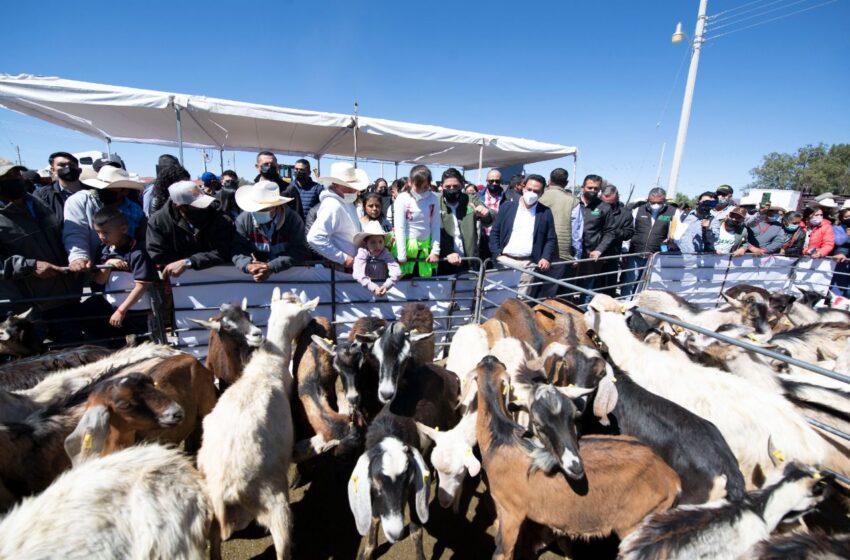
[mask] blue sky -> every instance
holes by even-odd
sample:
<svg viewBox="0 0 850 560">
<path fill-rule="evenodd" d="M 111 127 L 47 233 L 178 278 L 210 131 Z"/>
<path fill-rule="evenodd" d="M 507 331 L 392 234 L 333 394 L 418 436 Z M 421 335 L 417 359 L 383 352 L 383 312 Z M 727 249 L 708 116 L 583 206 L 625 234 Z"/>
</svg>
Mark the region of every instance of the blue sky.
<svg viewBox="0 0 850 560">
<path fill-rule="evenodd" d="M 7 19 L 21 25 L 6 25 L 0 72 L 42 74 L 95 82 L 197 94 L 321 111 L 350 112 L 356 98 L 362 114 L 579 146 L 578 176 L 597 172 L 627 191 L 633 182 L 638 196 L 654 183 L 662 143 L 667 143 L 661 183 L 667 183 L 687 70 L 686 44 L 672 45 L 669 39 L 677 21 L 692 35 L 698 0 L 543 2 L 255 2 L 247 0 L 238 3 L 202 2 L 16 2 L 7 7 Z M 741 188 L 750 180 L 749 170 L 769 151 L 790 151 L 809 143 L 850 142 L 850 0 L 840 0 L 827 6 L 708 42 L 703 50 L 679 190 L 692 195 L 725 182 Z M 0 108 L 0 156 L 12 159 L 17 144 L 26 166 L 41 167 L 50 151 L 105 149 L 99 141 Z M 132 171 L 152 175 L 156 155 L 173 149 L 127 144 L 114 144 Z M 710 16 L 744 4 L 748 0 L 708 0 Z M 249 177 L 254 156 L 241 152 L 235 155 L 237 172 Z M 196 177 L 203 169 L 199 151 L 186 150 L 186 166 Z M 571 159 L 529 165 L 528 171 L 546 173 L 558 164 L 572 170 Z M 821 0 L 805 0 L 787 8 L 786 12 L 818 4 Z M 764 0 L 764 11 L 795 2 Z M 778 11 L 740 23 L 739 27 L 784 13 Z M 365 166 L 373 178 L 381 172 L 378 165 Z M 385 176 L 394 177 L 393 165 L 385 166 Z"/>
</svg>

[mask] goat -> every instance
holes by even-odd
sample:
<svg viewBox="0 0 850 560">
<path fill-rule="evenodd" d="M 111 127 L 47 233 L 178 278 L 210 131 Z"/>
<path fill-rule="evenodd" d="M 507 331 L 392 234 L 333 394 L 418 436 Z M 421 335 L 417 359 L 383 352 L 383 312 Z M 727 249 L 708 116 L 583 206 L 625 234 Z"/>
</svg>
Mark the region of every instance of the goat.
<svg viewBox="0 0 850 560">
<path fill-rule="evenodd" d="M 599 387 L 579 423 L 580 433 L 610 433 L 635 437 L 649 447 L 677 472 L 683 486 L 678 504 L 697 504 L 725 496 L 731 500 L 741 499 L 745 492 L 745 482 L 734 455 L 716 426 L 682 407 L 641 387 L 626 374 L 607 363 L 598 351 L 582 347 L 582 351 L 571 353 L 573 359 L 567 381 L 580 387 Z M 609 376 L 616 380 L 617 401 L 613 407 L 599 407 L 596 402 L 603 388 L 602 382 Z M 607 417 L 606 410 L 614 417 L 610 427 L 597 426 L 594 418 Z M 588 413 L 593 409 L 593 417 Z"/>
<path fill-rule="evenodd" d="M 410 331 L 401 321 L 393 323 L 383 331 L 372 347 L 372 352 L 379 363 L 378 397 L 381 403 L 385 404 L 391 401 L 396 391 L 399 377 L 409 362 L 419 365 L 431 362 L 420 362 L 415 359 L 413 347 L 419 341 L 432 336 L 432 332 L 421 333 Z"/>
<path fill-rule="evenodd" d="M 771 332 L 768 322 L 768 304 L 758 293 L 750 292 L 742 296 L 740 300 L 722 294 L 728 305 L 720 308 L 702 311 L 699 307 L 688 302 L 678 295 L 673 293 L 661 290 L 644 290 L 637 296 L 637 305 L 641 307 L 661 313 L 677 316 L 684 320 L 709 329 L 714 329 L 723 324 L 734 323 L 740 323 L 751 327 L 761 334 L 766 334 Z M 651 326 L 657 326 L 658 320 L 647 317 L 643 319 Z"/>
<path fill-rule="evenodd" d="M 419 334 L 429 333 L 433 333 L 433 327 L 434 321 L 432 313 L 424 303 L 408 303 L 402 309 L 399 318 L 399 322 L 405 326 L 408 331 Z M 418 363 L 430 363 L 434 361 L 435 355 L 435 342 L 433 338 L 426 336 L 413 341 L 412 348 L 412 353 L 414 360 Z"/>
<path fill-rule="evenodd" d="M 24 312 L 17 314 L 10 311 L 0 325 L 0 354 L 8 354 L 18 358 L 43 353 L 45 344 L 37 336 L 34 323 L 28 317 L 32 313 L 33 307 Z"/>
<path fill-rule="evenodd" d="M 528 305 L 516 298 L 504 300 L 495 313 L 493 318 L 504 322 L 511 336 L 527 343 L 539 354 L 547 343 L 546 337 L 539 327 L 534 314 Z"/>
<path fill-rule="evenodd" d="M 796 359 L 813 363 L 823 359 L 835 359 L 842 351 L 850 330 L 850 323 L 818 322 L 792 328 L 774 335 L 768 340 L 769 345 L 777 346 L 785 350 Z"/>
<path fill-rule="evenodd" d="M 845 534 L 830 535 L 818 532 L 770 536 L 768 540 L 763 541 L 757 545 L 753 551 L 753 558 L 760 560 L 818 560 L 850 558 L 850 534 Z"/>
<path fill-rule="evenodd" d="M 642 526 L 621 542 L 619 560 L 633 560 L 711 558 L 737 559 L 751 557 L 750 551 L 761 539 L 766 539 L 783 519 L 799 517 L 817 505 L 823 499 L 827 479 L 810 468 L 791 463 L 785 467 L 780 479 L 748 494 L 741 502 L 722 500 L 696 506 L 683 506 L 651 516 Z"/>
<path fill-rule="evenodd" d="M 483 323 L 481 326 L 487 334 L 488 344 L 491 348 L 495 343 L 495 342 L 503 338 L 506 338 L 511 336 L 509 329 L 505 323 L 495 318 L 491 318 Z"/>
<path fill-rule="evenodd" d="M 444 430 L 455 426 L 458 418 L 457 405 L 459 386 L 457 378 L 453 373 L 432 364 L 412 365 L 405 360 L 391 401 L 387 403 L 369 427 L 366 436 L 366 450 L 358 460 L 348 484 L 349 502 L 359 534 L 367 537 L 362 556 L 370 559 L 377 543 L 377 529 L 380 524 L 388 541 L 395 542 L 401 538 L 404 527 L 403 514 L 409 483 L 415 486 L 415 506 L 410 509 L 416 512 L 419 524 L 411 520 L 411 534 L 414 540 L 418 559 L 423 560 L 421 525 L 428 521 L 428 471 L 420 452 L 427 439 L 417 433 L 417 422 Z"/>
<path fill-rule="evenodd" d="M 206 558 L 207 538 L 210 533 L 211 509 L 198 473 L 179 451 L 154 444 L 130 448 L 108 456 L 92 460 L 64 474 L 40 495 L 24 501 L 0 521 L 0 558 L 177 558 L 199 560 Z M 219 554 L 219 543 L 213 538 L 210 555 L 215 559 Z"/>
<path fill-rule="evenodd" d="M 476 368 L 478 361 L 489 353 L 490 346 L 487 333 L 481 326 L 474 324 L 460 326 L 453 336 L 446 361 L 446 369 L 455 373 L 462 383 L 468 373 Z"/>
<path fill-rule="evenodd" d="M 430 439 L 434 444 L 430 457 L 430 463 L 437 472 L 438 494 L 438 501 L 442 507 L 447 508 L 458 505 L 459 492 L 467 473 L 472 477 L 478 476 L 481 466 L 473 451 L 476 441 L 475 429 L 477 418 L 477 412 L 473 411 L 463 416 L 457 425 L 449 430 L 441 431 L 417 422 L 419 433 Z"/>
<path fill-rule="evenodd" d="M 210 331 L 206 363 L 206 367 L 211 370 L 219 382 L 219 387 L 222 392 L 237 380 L 240 375 L 252 352 L 261 345 L 264 339 L 262 331 L 251 322 L 251 318 L 247 311 L 247 299 L 243 298 L 241 306 L 226 303 L 220 306 L 220 314 L 208 320 L 189 319 Z"/>
<path fill-rule="evenodd" d="M 550 476 L 538 469 L 529 454 L 535 450 L 534 444 L 521 437 L 523 430 L 507 416 L 503 395 L 509 384 L 504 365 L 489 355 L 481 361 L 478 368 L 478 411 L 476 433 L 498 518 L 497 549 L 494 558 L 512 558 L 521 526 L 527 519 L 573 538 L 603 536 L 614 533 L 621 539 L 634 529 L 647 514 L 668 509 L 674 502 L 679 491 L 678 476 L 647 447 L 630 438 L 607 436 L 594 436 L 582 440 L 580 454 L 583 477 L 577 480 L 568 479 L 558 474 Z"/>
<path fill-rule="evenodd" d="M 310 315 L 318 303 L 318 298 L 305 304 L 288 294 L 282 298 L 278 287 L 273 292 L 266 341 L 253 353 L 240 378 L 222 395 L 213 411 L 205 417 L 203 424 L 203 441 L 198 454 L 198 466 L 204 476 L 222 541 L 228 539 L 233 532 L 245 528 L 253 519 L 271 531 L 278 560 L 287 556 L 291 518 L 288 500 L 288 469 L 294 448 L 294 432 L 290 403 L 291 393 L 289 367 L 292 339 L 309 323 Z"/>
<path fill-rule="evenodd" d="M 749 483 L 757 485 L 764 475 L 774 469 L 767 443 L 771 439 L 787 457 L 809 464 L 830 465 L 841 472 L 848 472 L 847 459 L 843 457 L 808 424 L 789 402 L 780 396 L 764 391 L 749 381 L 725 374 L 715 368 L 708 368 L 672 357 L 668 353 L 652 349 L 639 341 L 629 332 L 621 303 L 604 296 L 597 296 L 590 303 L 586 316 L 588 326 L 594 330 L 613 362 L 626 372 L 642 387 L 655 394 L 666 398 L 711 422 L 718 428 L 736 457 L 742 472 Z"/>
<path fill-rule="evenodd" d="M 573 305 L 557 299 L 548 299 L 532 308 L 541 331 L 547 334 L 547 342 L 562 342 L 574 347 L 578 344 L 591 345 L 591 341 L 587 334 L 587 330 L 584 320 L 584 311 Z"/>
<path fill-rule="evenodd" d="M 114 373 L 121 370 L 145 371 L 165 358 L 179 354 L 178 350 L 165 345 L 146 343 L 138 346 L 120 350 L 100 360 L 78 367 L 51 373 L 35 386 L 21 391 L 11 392 L 0 390 L 0 422 L 17 422 L 40 409 L 49 407 L 63 400 L 71 394 L 101 377 L 107 372 Z"/>
<path fill-rule="evenodd" d="M 39 355 L 19 359 L 6 364 L 0 365 L 0 389 L 8 391 L 17 391 L 31 388 L 49 375 L 60 370 L 82 366 L 100 360 L 113 352 L 105 347 L 90 345 L 84 345 L 70 349 L 58 350 Z"/>
</svg>

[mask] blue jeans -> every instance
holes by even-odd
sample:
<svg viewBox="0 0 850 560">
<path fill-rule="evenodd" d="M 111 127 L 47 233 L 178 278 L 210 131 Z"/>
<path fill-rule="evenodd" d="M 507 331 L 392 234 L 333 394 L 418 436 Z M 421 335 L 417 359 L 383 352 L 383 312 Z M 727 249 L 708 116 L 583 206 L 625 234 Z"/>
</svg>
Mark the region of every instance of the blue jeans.
<svg viewBox="0 0 850 560">
<path fill-rule="evenodd" d="M 836 295 L 844 297 L 850 297 L 850 261 L 844 261 L 836 265 L 832 283 L 829 290 Z"/>
<path fill-rule="evenodd" d="M 636 292 L 639 286 L 639 282 L 642 278 L 648 259 L 643 257 L 635 256 L 630 256 L 625 258 L 624 264 L 622 270 L 622 279 L 621 296 L 631 296 Z"/>
</svg>

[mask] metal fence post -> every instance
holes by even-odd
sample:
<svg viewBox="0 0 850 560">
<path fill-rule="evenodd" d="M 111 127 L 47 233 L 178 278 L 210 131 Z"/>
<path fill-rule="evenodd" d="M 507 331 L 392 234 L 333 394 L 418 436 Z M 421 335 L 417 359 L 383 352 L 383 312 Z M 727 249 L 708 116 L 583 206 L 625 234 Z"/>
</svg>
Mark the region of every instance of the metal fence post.
<svg viewBox="0 0 850 560">
<path fill-rule="evenodd" d="M 474 293 L 475 305 L 473 316 L 475 323 L 480 324 L 483 305 L 484 291 L 484 284 L 486 276 L 487 265 L 490 261 L 489 258 L 481 262 L 479 273 Z"/>
<path fill-rule="evenodd" d="M 151 300 L 151 312 L 152 318 L 151 325 L 151 339 L 158 343 L 163 344 L 167 343 L 167 338 L 165 328 L 164 319 L 162 313 L 164 308 L 162 294 L 162 285 L 154 284 L 153 288 L 150 292 Z"/>
</svg>

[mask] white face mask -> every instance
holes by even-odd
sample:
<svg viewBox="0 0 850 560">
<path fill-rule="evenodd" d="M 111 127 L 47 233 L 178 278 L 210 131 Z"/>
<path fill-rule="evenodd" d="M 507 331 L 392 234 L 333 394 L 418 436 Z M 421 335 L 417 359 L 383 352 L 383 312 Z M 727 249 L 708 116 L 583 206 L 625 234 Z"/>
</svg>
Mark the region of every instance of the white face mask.
<svg viewBox="0 0 850 560">
<path fill-rule="evenodd" d="M 350 204 L 354 204 L 357 198 L 357 194 L 356 192 L 354 193 L 346 193 L 342 195 L 342 198 L 344 202 Z"/>
<path fill-rule="evenodd" d="M 650 209 L 654 212 L 656 212 L 660 210 L 662 206 L 662 204 L 658 203 L 653 203 L 655 204 L 650 204 Z"/>
<path fill-rule="evenodd" d="M 539 196 L 536 192 L 528 191 L 523 191 L 523 199 L 527 207 L 530 207 L 534 205 L 538 202 Z"/>
<path fill-rule="evenodd" d="M 266 211 L 267 212 L 252 212 L 251 214 L 255 222 L 259 225 L 263 225 L 267 224 L 272 221 L 272 216 L 270 212 Z"/>
<path fill-rule="evenodd" d="M 816 226 L 822 223 L 823 218 L 821 217 L 811 217 L 809 221 L 810 221 L 810 224 Z"/>
</svg>

